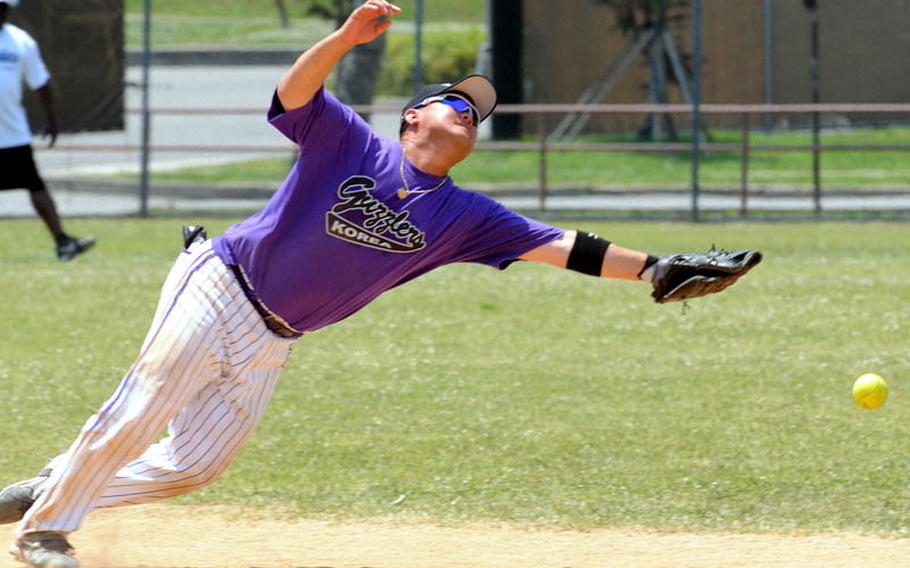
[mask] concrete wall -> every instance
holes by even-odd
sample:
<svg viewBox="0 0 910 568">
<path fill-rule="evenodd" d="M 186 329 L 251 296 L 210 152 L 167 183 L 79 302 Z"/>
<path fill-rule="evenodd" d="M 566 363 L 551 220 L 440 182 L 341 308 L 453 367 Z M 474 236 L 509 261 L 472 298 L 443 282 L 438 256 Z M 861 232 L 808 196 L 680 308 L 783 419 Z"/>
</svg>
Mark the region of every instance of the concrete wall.
<svg viewBox="0 0 910 568">
<path fill-rule="evenodd" d="M 894 103 L 910 101 L 910 0 L 820 0 L 819 10 L 820 89 L 822 102 L 839 103 Z M 810 43 L 808 13 L 801 2 L 789 0 L 774 0 L 773 5 L 774 102 L 789 103 L 810 101 L 809 67 Z"/>
</svg>

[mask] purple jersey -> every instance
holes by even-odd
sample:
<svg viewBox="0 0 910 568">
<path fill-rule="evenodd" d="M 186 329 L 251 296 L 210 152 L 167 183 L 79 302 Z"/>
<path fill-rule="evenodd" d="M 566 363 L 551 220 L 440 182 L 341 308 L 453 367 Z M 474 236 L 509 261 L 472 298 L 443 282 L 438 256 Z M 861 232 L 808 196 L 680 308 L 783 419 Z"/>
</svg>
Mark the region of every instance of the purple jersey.
<svg viewBox="0 0 910 568">
<path fill-rule="evenodd" d="M 300 156 L 289 175 L 262 211 L 228 229 L 223 236 L 214 238 L 213 248 L 224 262 L 242 266 L 258 299 L 299 331 L 313 331 L 353 314 L 380 294 L 447 263 L 476 262 L 503 269 L 521 255 L 560 236 L 563 231 L 519 215 L 484 195 L 461 190 L 450 180 L 434 191 L 399 197 L 398 190 L 403 187 L 399 170 L 404 152 L 399 142 L 376 135 L 365 121 L 322 88 L 310 103 L 287 113 L 275 95 L 268 117 L 272 125 L 300 146 Z M 423 173 L 405 158 L 404 173 L 411 191 L 436 188 L 445 178 Z"/>
</svg>

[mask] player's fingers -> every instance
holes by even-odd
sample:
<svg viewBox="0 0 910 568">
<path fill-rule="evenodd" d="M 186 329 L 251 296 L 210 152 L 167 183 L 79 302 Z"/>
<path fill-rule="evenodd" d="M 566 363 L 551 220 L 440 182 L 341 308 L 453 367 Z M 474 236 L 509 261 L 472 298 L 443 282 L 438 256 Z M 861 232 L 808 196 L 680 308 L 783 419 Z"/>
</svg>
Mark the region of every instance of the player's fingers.
<svg viewBox="0 0 910 568">
<path fill-rule="evenodd" d="M 399 7 L 385 0 L 371 0 L 363 6 L 371 6 L 378 10 L 381 16 L 390 16 L 401 11 Z"/>
<path fill-rule="evenodd" d="M 386 32 L 392 25 L 392 21 L 387 19 L 376 26 L 376 32 L 377 36 L 378 36 Z"/>
</svg>

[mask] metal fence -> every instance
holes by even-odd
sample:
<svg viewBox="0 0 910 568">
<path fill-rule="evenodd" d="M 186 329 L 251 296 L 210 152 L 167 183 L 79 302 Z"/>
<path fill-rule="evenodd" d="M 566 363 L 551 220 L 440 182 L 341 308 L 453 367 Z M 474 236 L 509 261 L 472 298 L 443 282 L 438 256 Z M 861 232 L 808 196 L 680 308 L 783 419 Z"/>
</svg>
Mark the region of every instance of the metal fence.
<svg viewBox="0 0 910 568">
<path fill-rule="evenodd" d="M 573 114 L 675 115 L 687 120 L 693 109 L 688 105 L 568 105 L 499 105 L 496 113 L 522 114 L 529 134 L 519 141 L 480 141 L 476 150 L 499 152 L 534 152 L 537 157 L 536 181 L 516 190 L 498 193 L 519 208 L 553 214 L 569 210 L 603 217 L 647 211 L 653 217 L 672 209 L 676 215 L 699 220 L 707 210 L 722 210 L 727 217 L 758 218 L 768 209 L 801 211 L 808 217 L 820 218 L 826 210 L 850 210 L 870 213 L 887 211 L 905 216 L 910 210 L 910 186 L 878 196 L 874 191 L 857 192 L 852 196 L 826 192 L 822 179 L 821 155 L 836 152 L 898 152 L 910 159 L 910 142 L 886 145 L 821 143 L 820 136 L 807 136 L 806 144 L 763 144 L 752 141 L 753 126 L 770 116 L 823 117 L 827 115 L 874 116 L 883 117 L 889 122 L 901 122 L 910 117 L 910 104 L 701 105 L 700 110 L 705 117 L 735 115 L 740 119 L 739 142 L 719 143 L 700 140 L 695 149 L 696 136 L 689 142 L 623 142 L 559 141 L 552 138 L 552 128 L 560 118 Z M 697 171 L 689 188 L 616 191 L 600 191 L 596 188 L 561 188 L 552 186 L 549 163 L 554 153 L 581 152 L 632 152 L 637 153 L 692 154 L 697 151 L 700 156 L 715 153 L 739 154 L 740 174 L 738 186 L 709 191 L 699 186 Z M 78 152 L 136 152 L 143 167 L 138 181 L 139 215 L 146 215 L 154 174 L 149 174 L 149 156 L 158 152 L 238 154 L 261 153 L 290 154 L 295 147 L 288 144 L 153 144 L 146 137 L 144 143 L 115 145 L 97 144 L 60 144 L 59 150 Z M 749 188 L 750 162 L 757 153 L 795 152 L 813 155 L 812 188 L 807 196 L 804 190 L 778 191 L 770 194 Z M 160 108 L 150 108 L 149 117 L 262 114 L 263 108 Z M 355 108 L 358 112 L 397 116 L 401 109 L 396 105 L 375 105 Z M 683 197 L 689 204 L 684 211 L 678 204 Z M 691 158 L 689 166 L 697 170 L 699 161 Z M 808 205 L 786 204 L 795 198 Z M 834 198 L 853 202 L 832 204 Z M 725 197 L 721 204 L 713 203 L 719 196 Z M 131 114 L 142 110 L 129 109 Z"/>
<path fill-rule="evenodd" d="M 740 116 L 740 140 L 739 144 L 702 142 L 703 134 L 693 135 L 690 143 L 669 142 L 653 143 L 643 142 L 599 143 L 554 141 L 549 134 L 551 121 L 547 117 L 584 114 L 691 115 L 691 105 L 608 104 L 596 105 L 561 105 L 502 105 L 496 108 L 498 113 L 512 113 L 532 117 L 537 123 L 537 142 L 490 142 L 478 145 L 478 149 L 505 151 L 536 151 L 539 155 L 538 193 L 540 210 L 545 211 L 552 193 L 548 187 L 547 156 L 553 152 L 630 152 L 692 154 L 693 181 L 689 189 L 691 200 L 690 217 L 699 220 L 701 209 L 697 154 L 731 152 L 739 154 L 740 167 L 738 215 L 748 217 L 750 209 L 750 190 L 749 183 L 750 159 L 755 153 L 770 152 L 789 152 L 810 153 L 813 159 L 812 186 L 812 214 L 819 218 L 823 213 L 822 154 L 832 152 L 897 152 L 906 153 L 910 165 L 910 142 L 899 144 L 822 144 L 820 136 L 821 116 L 826 115 L 876 115 L 889 117 L 889 123 L 910 117 L 910 104 L 851 104 L 701 105 L 699 111 L 706 116 Z M 811 115 L 812 135 L 806 144 L 755 144 L 751 139 L 752 124 L 762 117 L 767 124 L 767 118 L 782 115 Z M 900 204 L 888 204 L 888 209 L 910 209 L 910 200 L 902 208 Z M 784 197 L 787 193 L 779 192 L 777 197 Z M 910 187 L 905 187 L 906 193 L 910 196 Z"/>
</svg>

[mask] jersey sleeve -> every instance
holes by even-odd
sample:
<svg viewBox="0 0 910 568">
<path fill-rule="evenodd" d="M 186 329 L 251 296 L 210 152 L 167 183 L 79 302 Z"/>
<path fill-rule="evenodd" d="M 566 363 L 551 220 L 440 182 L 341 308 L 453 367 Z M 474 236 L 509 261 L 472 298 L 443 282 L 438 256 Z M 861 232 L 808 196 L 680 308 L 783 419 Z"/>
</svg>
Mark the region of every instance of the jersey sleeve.
<svg viewBox="0 0 910 568">
<path fill-rule="evenodd" d="M 344 137 L 369 137 L 372 132 L 368 124 L 349 107 L 343 104 L 321 86 L 311 101 L 302 107 L 286 112 L 275 91 L 268 114 L 268 122 L 289 139 L 294 142 L 305 152 L 310 145 L 325 145 Z"/>
<path fill-rule="evenodd" d="M 473 213 L 477 215 L 477 223 L 464 241 L 457 261 L 481 263 L 502 270 L 506 268 L 520 256 L 563 235 L 563 230 L 524 216 L 508 209 L 494 200 L 484 195 L 475 194 L 476 202 Z"/>
<path fill-rule="evenodd" d="M 23 42 L 23 54 L 22 65 L 23 79 L 30 89 L 36 90 L 46 85 L 50 78 L 49 73 L 41 57 L 38 45 L 31 37 L 26 37 Z"/>
</svg>

